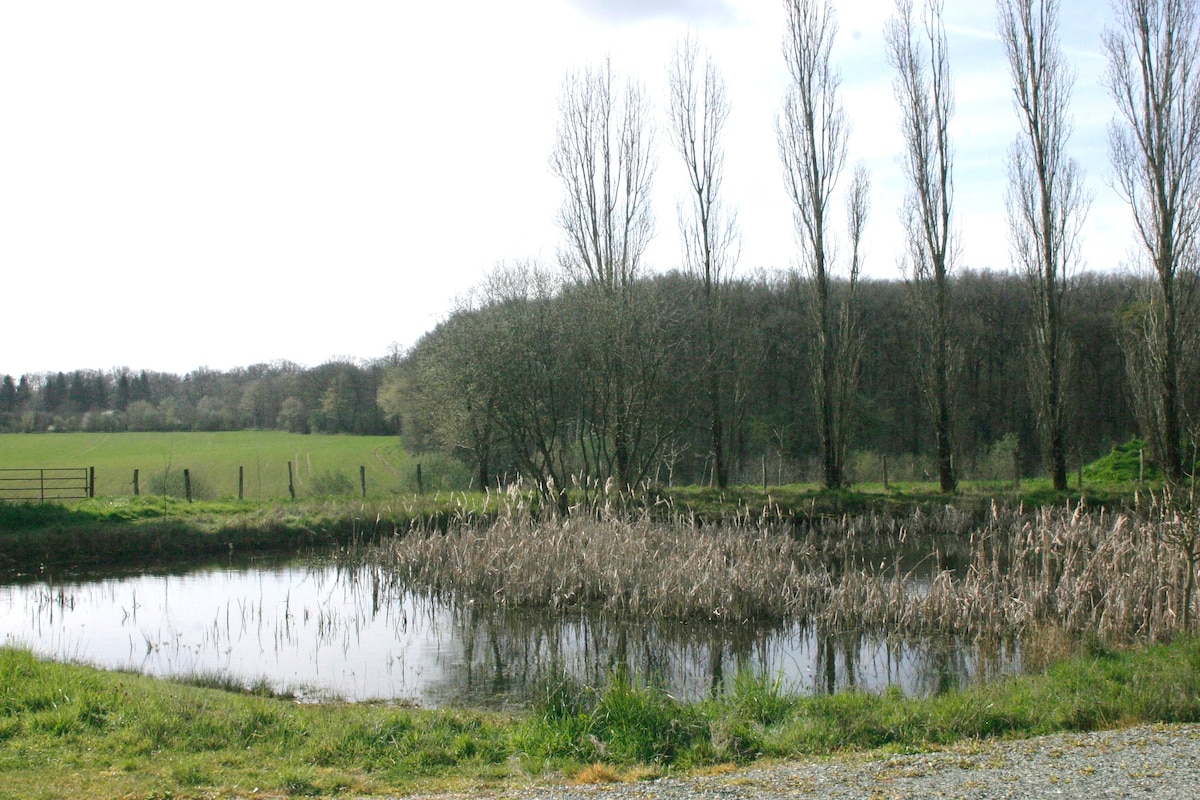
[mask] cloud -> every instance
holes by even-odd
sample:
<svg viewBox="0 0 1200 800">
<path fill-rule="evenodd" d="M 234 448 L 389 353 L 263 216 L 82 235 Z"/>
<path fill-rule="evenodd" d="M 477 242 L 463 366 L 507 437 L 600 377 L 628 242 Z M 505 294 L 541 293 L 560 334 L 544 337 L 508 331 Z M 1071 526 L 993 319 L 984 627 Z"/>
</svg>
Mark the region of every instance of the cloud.
<svg viewBox="0 0 1200 800">
<path fill-rule="evenodd" d="M 663 19 L 676 19 L 695 26 L 728 27 L 737 22 L 738 14 L 727 0 L 569 0 L 570 4 L 597 21 L 608 24 L 621 24 Z"/>
</svg>

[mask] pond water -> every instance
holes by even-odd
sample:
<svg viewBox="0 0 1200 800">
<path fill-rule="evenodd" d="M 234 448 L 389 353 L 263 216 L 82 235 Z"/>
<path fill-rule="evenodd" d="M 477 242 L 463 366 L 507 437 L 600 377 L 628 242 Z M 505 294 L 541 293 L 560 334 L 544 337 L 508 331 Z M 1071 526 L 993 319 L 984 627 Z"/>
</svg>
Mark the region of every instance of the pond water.
<svg viewBox="0 0 1200 800">
<path fill-rule="evenodd" d="M 1003 647 L 985 647 L 938 638 L 895 640 L 859 631 L 823 632 L 801 624 L 777 627 L 621 621 L 595 614 L 535 614 L 382 589 L 388 584 L 370 567 L 352 567 L 317 560 L 214 565 L 160 573 L 24 582 L 0 586 L 0 640 L 50 657 L 161 676 L 218 676 L 243 686 L 264 685 L 309 699 L 383 700 L 414 703 L 426 707 L 523 705 L 541 678 L 566 674 L 589 686 L 602 686 L 615 670 L 625 671 L 635 682 L 659 686 L 678 697 L 694 699 L 729 686 L 741 670 L 766 676 L 793 692 L 823 692 L 853 686 L 874 690 L 896 685 L 909 694 L 925 695 L 1018 669 L 1018 658 Z"/>
</svg>

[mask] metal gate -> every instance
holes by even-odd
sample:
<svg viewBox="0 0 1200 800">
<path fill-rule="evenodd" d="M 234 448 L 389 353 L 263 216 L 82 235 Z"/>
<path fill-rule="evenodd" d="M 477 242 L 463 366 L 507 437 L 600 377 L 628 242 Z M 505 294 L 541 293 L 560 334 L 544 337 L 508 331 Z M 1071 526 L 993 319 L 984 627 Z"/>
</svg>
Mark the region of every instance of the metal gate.
<svg viewBox="0 0 1200 800">
<path fill-rule="evenodd" d="M 21 468 L 17 469 L 0 469 L 0 501 L 35 501 L 85 499 L 94 496 L 94 468 Z"/>
</svg>

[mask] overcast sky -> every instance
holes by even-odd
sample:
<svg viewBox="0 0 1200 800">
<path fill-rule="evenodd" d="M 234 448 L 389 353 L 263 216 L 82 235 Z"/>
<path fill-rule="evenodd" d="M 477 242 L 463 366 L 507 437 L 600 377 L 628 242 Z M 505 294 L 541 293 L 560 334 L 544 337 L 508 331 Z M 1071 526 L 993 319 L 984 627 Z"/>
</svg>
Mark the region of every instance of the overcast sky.
<svg viewBox="0 0 1200 800">
<path fill-rule="evenodd" d="M 711 52 L 728 83 L 733 108 L 727 135 L 726 201 L 738 209 L 743 238 L 738 272 L 786 268 L 796 262 L 796 245 L 775 144 L 774 122 L 787 82 L 781 51 L 784 15 L 782 0 L 462 0 L 458 2 L 209 0 L 202 2 L 49 0 L 0 4 L 0 265 L 5 304 L 0 374 L 124 366 L 183 373 L 200 366 L 222 369 L 285 358 L 311 367 L 338 355 L 367 360 L 415 343 L 498 261 L 534 258 L 553 264 L 562 238 L 554 220 L 563 193 L 548 167 L 563 76 L 610 56 L 616 72 L 641 81 L 658 108 L 660 165 L 655 184 L 657 235 L 646 259 L 654 271 L 673 269 L 681 254 L 675 208 L 686 187 L 666 130 L 666 68 L 678 39 L 691 30 Z M 962 267 L 1009 269 L 1004 202 L 1006 153 L 1017 129 L 992 3 L 950 0 L 946 13 L 958 106 L 953 125 Z M 904 189 L 895 108 L 881 34 L 893 0 L 840 0 L 837 59 L 851 125 L 850 160 L 866 163 L 874 181 L 866 271 L 873 277 L 898 278 L 899 208 Z M 1101 33 L 1112 16 L 1105 1 L 1064 0 L 1064 45 L 1077 71 L 1073 149 L 1094 196 L 1087 229 L 1088 268 L 1118 270 L 1130 251 L 1129 213 L 1109 187 L 1106 132 L 1113 110 L 1103 85 Z"/>
</svg>

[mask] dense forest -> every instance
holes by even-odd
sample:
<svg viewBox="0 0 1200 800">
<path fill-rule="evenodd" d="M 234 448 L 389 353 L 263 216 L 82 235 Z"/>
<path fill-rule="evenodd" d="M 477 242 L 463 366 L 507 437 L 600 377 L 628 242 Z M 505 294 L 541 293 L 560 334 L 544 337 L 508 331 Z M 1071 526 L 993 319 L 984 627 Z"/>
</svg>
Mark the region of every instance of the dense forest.
<svg viewBox="0 0 1200 800">
<path fill-rule="evenodd" d="M 711 402 L 705 380 L 714 365 L 720 377 L 723 436 L 731 482 L 760 483 L 765 470 L 769 483 L 821 479 L 821 445 L 811 381 L 813 341 L 808 324 L 813 296 L 796 273 L 737 279 L 724 286 L 719 299 L 717 350 L 709 349 L 702 281 L 675 273 L 647 278 L 623 295 L 624 310 L 614 316 L 607 297 L 584 284 L 559 282 L 527 264 L 502 267 L 486 282 L 478 299 L 425 336 L 385 378 L 380 400 L 389 418 L 400 420 L 408 447 L 452 453 L 473 467 L 477 481 L 494 485 L 518 474 L 563 487 L 581 478 L 604 481 L 618 474 L 616 437 L 624 437 L 633 482 L 715 482 Z M 955 394 L 953 405 L 953 454 L 964 478 L 1011 479 L 1015 462 L 1027 476 L 1041 469 L 1043 459 L 1031 397 L 1030 359 L 1033 331 L 1029 285 L 1015 274 L 964 271 L 953 279 Z M 917 345 L 919 321 L 907 282 L 865 280 L 857 287 L 857 320 L 862 336 L 861 374 L 852 402 L 848 480 L 894 479 L 936 480 L 930 404 L 926 402 Z M 1071 354 L 1068 387 L 1069 451 L 1073 464 L 1091 460 L 1138 433 L 1119 336 L 1125 319 L 1137 306 L 1145 283 L 1128 276 L 1083 273 L 1072 282 L 1064 311 Z M 636 411 L 615 431 L 612 418 L 618 402 Z M 605 375 L 620 370 L 619 400 L 610 396 Z"/>
</svg>

